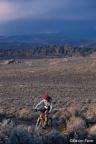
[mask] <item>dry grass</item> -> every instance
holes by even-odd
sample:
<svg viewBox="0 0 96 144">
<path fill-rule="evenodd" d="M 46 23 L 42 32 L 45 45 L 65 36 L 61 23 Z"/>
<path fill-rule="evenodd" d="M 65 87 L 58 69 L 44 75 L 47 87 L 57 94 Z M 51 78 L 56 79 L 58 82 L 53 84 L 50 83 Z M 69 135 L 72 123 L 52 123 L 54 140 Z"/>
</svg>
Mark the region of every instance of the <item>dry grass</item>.
<svg viewBox="0 0 96 144">
<path fill-rule="evenodd" d="M 80 110 L 78 110 L 78 108 L 74 105 L 72 105 L 68 107 L 67 110 L 71 115 L 76 116 Z"/>
<path fill-rule="evenodd" d="M 87 57 L 85 58 L 79 58 L 57 59 L 52 59 L 30 60 L 22 60 L 22 63 L 18 64 L 0 64 L 0 109 L 4 110 L 5 111 L 14 113 L 16 110 L 22 106 L 27 106 L 33 108 L 35 104 L 41 100 L 43 95 L 47 89 L 49 93 L 49 95 L 53 97 L 54 108 L 62 108 L 72 104 L 77 107 L 86 107 L 84 106 L 91 107 L 89 106 L 92 105 L 96 108 L 96 103 L 95 105 L 96 99 L 96 59 Z M 88 99 L 90 99 L 92 103 L 88 104 L 88 103 Z M 75 110 L 74 108 L 73 112 L 73 114 Z"/>
<path fill-rule="evenodd" d="M 96 136 L 96 124 L 94 125 L 87 130 L 90 135 L 95 136 Z"/>
<path fill-rule="evenodd" d="M 21 108 L 17 111 L 16 116 L 20 118 L 29 118 L 33 117 L 32 112 L 28 107 L 23 107 Z"/>
<path fill-rule="evenodd" d="M 67 130 L 68 132 L 77 131 L 84 130 L 86 126 L 85 123 L 85 121 L 79 117 L 76 117 L 74 116 L 69 119 L 71 120 L 67 122 Z"/>
</svg>

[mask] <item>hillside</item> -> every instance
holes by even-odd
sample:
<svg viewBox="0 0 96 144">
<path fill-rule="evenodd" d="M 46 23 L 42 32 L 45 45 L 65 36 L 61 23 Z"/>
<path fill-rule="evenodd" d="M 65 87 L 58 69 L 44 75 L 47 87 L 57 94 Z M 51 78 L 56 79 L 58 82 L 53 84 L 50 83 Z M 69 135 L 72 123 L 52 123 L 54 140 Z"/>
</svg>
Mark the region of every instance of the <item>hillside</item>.
<svg viewBox="0 0 96 144">
<path fill-rule="evenodd" d="M 21 60 L 21 63 L 12 63 L 8 64 L 5 60 L 0 62 L 0 144 L 39 144 L 70 144 L 70 141 L 78 140 L 82 140 L 83 144 L 89 143 L 96 144 L 96 57 L 73 57 L 71 58 L 65 58 L 43 59 L 39 59 Z M 52 98 L 53 108 L 51 116 L 53 120 L 53 124 L 52 128 L 44 131 L 37 131 L 42 134 L 35 133 L 34 129 L 36 122 L 37 118 L 39 114 L 38 112 L 33 112 L 32 110 L 37 103 L 41 100 L 46 90 L 47 90 L 49 94 Z"/>
<path fill-rule="evenodd" d="M 71 57 L 75 55 L 76 56 L 87 56 L 95 52 L 96 52 L 96 48 L 87 47 L 81 48 L 83 47 L 79 47 L 72 45 L 67 44 L 63 45 L 54 45 L 38 44 L 34 44 L 27 42 L 29 43 L 24 42 L 26 43 L 18 42 L 0 42 L 0 59 L 4 59 L 17 58 L 23 59 L 30 58 L 38 58 L 55 57 Z"/>
<path fill-rule="evenodd" d="M 95 52 L 96 50 L 96 39 L 87 39 L 87 40 L 82 38 L 82 39 L 75 40 L 65 36 L 64 33 L 36 33 L 38 34 L 26 35 L 8 36 L 0 36 L 0 59 L 20 58 L 33 58 L 58 57 L 71 57 L 75 55 L 76 56 L 86 56 L 91 54 Z"/>
</svg>

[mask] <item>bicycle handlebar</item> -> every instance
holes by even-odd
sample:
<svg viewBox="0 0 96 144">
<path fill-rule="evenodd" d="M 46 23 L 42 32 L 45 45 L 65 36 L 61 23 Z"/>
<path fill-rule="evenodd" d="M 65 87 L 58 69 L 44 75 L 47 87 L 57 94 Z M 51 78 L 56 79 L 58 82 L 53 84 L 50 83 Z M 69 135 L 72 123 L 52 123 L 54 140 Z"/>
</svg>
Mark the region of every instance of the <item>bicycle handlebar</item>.
<svg viewBox="0 0 96 144">
<path fill-rule="evenodd" d="M 32 109 L 33 112 L 37 112 L 41 110 L 39 109 Z"/>
</svg>

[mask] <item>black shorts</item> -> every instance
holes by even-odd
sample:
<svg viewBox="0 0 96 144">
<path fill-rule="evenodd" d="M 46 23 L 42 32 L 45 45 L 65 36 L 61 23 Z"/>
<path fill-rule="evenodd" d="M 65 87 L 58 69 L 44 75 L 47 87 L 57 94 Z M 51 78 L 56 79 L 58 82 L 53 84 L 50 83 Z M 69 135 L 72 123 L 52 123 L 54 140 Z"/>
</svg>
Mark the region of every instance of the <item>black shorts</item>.
<svg viewBox="0 0 96 144">
<path fill-rule="evenodd" d="M 49 112 L 50 108 L 49 106 L 47 110 L 44 106 L 44 108 L 42 108 L 41 107 L 40 112 L 45 113 L 45 112 Z"/>
</svg>

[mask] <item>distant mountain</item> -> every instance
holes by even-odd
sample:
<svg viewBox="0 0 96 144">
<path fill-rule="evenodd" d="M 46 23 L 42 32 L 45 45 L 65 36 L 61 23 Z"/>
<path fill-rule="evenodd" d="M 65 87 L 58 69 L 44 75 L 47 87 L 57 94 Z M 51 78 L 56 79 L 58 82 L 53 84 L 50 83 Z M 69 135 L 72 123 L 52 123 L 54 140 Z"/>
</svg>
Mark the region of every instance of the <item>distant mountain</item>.
<svg viewBox="0 0 96 144">
<path fill-rule="evenodd" d="M 15 58 L 32 58 L 49 57 L 67 57 L 75 55 L 80 55 L 84 56 L 89 55 L 96 51 L 96 40 L 87 40 L 73 41 L 75 40 L 65 38 L 63 34 L 52 34 L 48 33 L 50 34 L 37 34 L 25 36 L 10 36 L 8 37 L 0 36 L 0 59 Z"/>
<path fill-rule="evenodd" d="M 3 43 L 1 48 L 0 46 L 0 59 L 8 59 L 12 58 L 17 59 L 17 58 L 21 59 L 32 58 L 44 58 L 48 57 L 46 58 L 53 57 L 64 57 L 81 56 L 86 56 L 90 55 L 95 52 L 96 52 L 96 48 L 84 48 L 76 47 L 72 45 L 41 45 L 35 46 L 34 44 L 34 46 L 30 43 L 4 43 Z M 3 47 L 4 45 L 4 49 Z"/>
<path fill-rule="evenodd" d="M 84 48 L 96 48 L 96 40 L 88 40 L 90 41 L 86 40 L 88 41 L 81 41 L 79 45 L 79 47 Z"/>
<path fill-rule="evenodd" d="M 23 35 L 17 36 L 19 35 L 15 36 L 10 36 L 6 37 L 2 36 L 0 38 L 0 42 L 18 42 L 23 43 L 21 42 L 26 43 L 41 44 L 63 44 L 67 43 L 70 44 L 68 43 L 73 44 L 78 44 L 76 43 L 81 42 L 79 41 L 68 38 L 63 34 L 59 33 L 61 34 L 57 33 L 51 33 L 53 34 L 49 33 L 45 34 L 47 33 L 44 34 L 42 33 L 40 34 L 27 35 Z"/>
<path fill-rule="evenodd" d="M 73 37 L 73 39 L 68 37 L 63 34 L 65 33 L 41 33 L 37 34 L 29 35 L 25 35 L 9 36 L 0 36 L 0 47 L 2 43 L 30 43 L 34 45 L 44 45 L 53 44 L 51 45 L 57 44 L 62 45 L 67 44 L 71 44 L 75 46 L 85 47 L 89 47 L 93 48 L 96 47 L 96 39 L 92 40 L 94 39 L 86 39 L 88 40 L 84 39 L 83 40 L 79 39 L 75 39 Z"/>
</svg>

